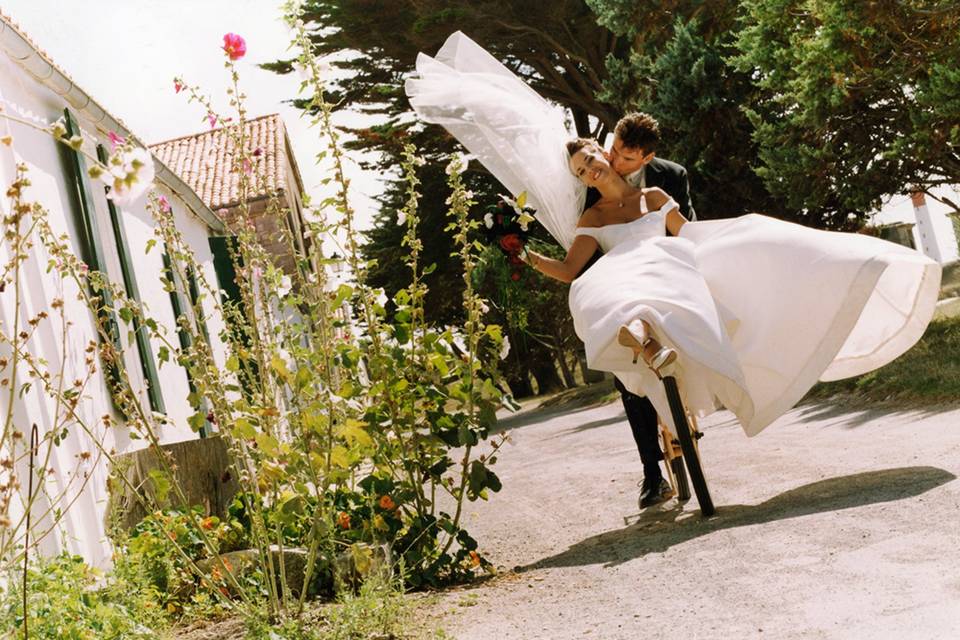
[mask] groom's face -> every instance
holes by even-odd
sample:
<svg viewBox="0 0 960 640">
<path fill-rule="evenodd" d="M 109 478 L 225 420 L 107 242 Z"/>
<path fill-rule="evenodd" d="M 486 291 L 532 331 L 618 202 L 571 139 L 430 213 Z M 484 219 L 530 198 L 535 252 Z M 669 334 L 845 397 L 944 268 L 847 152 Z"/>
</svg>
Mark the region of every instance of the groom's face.
<svg viewBox="0 0 960 640">
<path fill-rule="evenodd" d="M 655 156 L 655 152 L 645 153 L 643 149 L 628 147 L 622 142 L 619 137 L 615 137 L 611 148 L 607 155 L 610 162 L 613 168 L 619 175 L 624 176 L 628 175 L 638 170 L 652 160 Z"/>
</svg>

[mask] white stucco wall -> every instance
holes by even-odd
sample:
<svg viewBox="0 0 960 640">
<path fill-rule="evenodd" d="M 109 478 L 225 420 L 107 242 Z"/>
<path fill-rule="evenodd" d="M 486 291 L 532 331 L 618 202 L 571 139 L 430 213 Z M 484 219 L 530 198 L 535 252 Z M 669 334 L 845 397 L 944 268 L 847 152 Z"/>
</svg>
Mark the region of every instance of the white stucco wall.
<svg viewBox="0 0 960 640">
<path fill-rule="evenodd" d="M 64 500 L 40 498 L 33 510 L 35 519 L 45 518 L 52 531 L 40 544 L 41 552 L 49 554 L 64 550 L 82 555 L 91 565 L 106 566 L 110 560 L 103 519 L 106 505 L 106 465 L 98 453 L 97 441 L 104 450 L 131 451 L 144 446 L 144 441 L 131 439 L 114 409 L 96 357 L 98 370 L 84 389 L 78 408 L 82 423 L 57 417 L 58 407 L 35 386 L 20 396 L 0 387 L 0 415 L 5 415 L 11 403 L 14 426 L 27 435 L 18 451 L 0 451 L 0 457 L 13 454 L 25 494 L 28 474 L 24 455 L 31 425 L 36 424 L 42 435 L 56 424 L 67 429 L 67 435 L 58 446 L 41 449 L 41 458 L 49 457 L 50 472 L 40 491 Z M 12 285 L 0 294 L 0 326 L 6 334 L 42 310 L 51 315 L 29 339 L 29 352 L 50 363 L 55 375 L 63 361 L 65 385 L 84 378 L 86 347 L 96 336 L 92 314 L 77 297 L 78 291 L 69 283 L 63 284 L 55 269 L 48 272 L 49 255 L 36 243 L 21 270 L 22 299 L 18 310 Z M 74 223 L 77 205 L 65 149 L 46 134 L 0 118 L 0 135 L 13 135 L 13 146 L 0 146 L 0 182 L 6 187 L 13 181 L 17 162 L 27 164 L 32 185 L 27 196 L 45 206 L 52 226 L 72 239 L 74 254 L 81 255 Z M 146 198 L 121 212 L 141 299 L 150 315 L 160 324 L 173 345 L 179 345 L 169 295 L 161 286 L 162 244 L 145 253 L 147 243 L 153 236 L 153 222 L 145 208 Z M 0 103 L 5 111 L 38 123 L 58 120 L 67 105 L 64 100 L 0 52 Z M 156 354 L 160 343 L 154 339 L 153 351 L 170 426 L 161 429 L 161 442 L 170 443 L 197 437 L 186 423 L 191 410 L 187 402 L 188 384 L 184 369 L 172 361 L 161 366 Z M 159 184 L 157 190 L 171 201 L 179 229 L 196 254 L 208 281 L 217 287 L 208 242 L 209 228 L 168 185 Z M 124 283 L 102 182 L 91 184 L 107 271 L 113 282 Z M 126 369 L 134 389 L 139 390 L 142 406 L 149 410 L 137 347 L 128 335 L 129 329 L 119 318 Z M 210 298 L 204 300 L 209 331 L 219 365 L 226 361 L 219 337 L 223 325 Z M 94 155 L 97 142 L 109 148 L 106 131 L 100 131 L 75 108 L 70 107 L 88 140 L 85 150 Z M 65 341 L 51 302 L 55 297 L 63 300 L 65 317 L 71 324 Z M 53 528 L 49 506 L 71 507 L 59 527 Z M 8 262 L 11 251 L 8 242 L 0 242 L 0 265 Z M 120 426 L 105 428 L 101 418 L 110 414 Z M 10 200 L 3 198 L 0 211 L 7 216 Z M 10 348 L 0 345 L 0 357 L 10 358 Z M 22 377 L 9 383 L 17 388 L 29 379 Z"/>
</svg>

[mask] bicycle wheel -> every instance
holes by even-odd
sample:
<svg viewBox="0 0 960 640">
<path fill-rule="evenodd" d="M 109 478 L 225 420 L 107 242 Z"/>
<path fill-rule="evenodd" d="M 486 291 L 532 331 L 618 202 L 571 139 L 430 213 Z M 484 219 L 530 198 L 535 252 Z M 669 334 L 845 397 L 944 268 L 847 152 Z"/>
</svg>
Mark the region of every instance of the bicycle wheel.
<svg viewBox="0 0 960 640">
<path fill-rule="evenodd" d="M 663 381 L 686 467 L 703 515 L 710 516 L 715 512 L 714 506 L 708 490 L 697 450 L 674 377 L 668 376 L 663 378 Z"/>
<path fill-rule="evenodd" d="M 686 471 L 684 466 L 682 457 L 676 457 L 669 462 L 673 477 L 676 483 L 675 487 L 677 491 L 677 500 L 682 502 L 689 500 L 691 496 L 689 484 Z"/>
</svg>

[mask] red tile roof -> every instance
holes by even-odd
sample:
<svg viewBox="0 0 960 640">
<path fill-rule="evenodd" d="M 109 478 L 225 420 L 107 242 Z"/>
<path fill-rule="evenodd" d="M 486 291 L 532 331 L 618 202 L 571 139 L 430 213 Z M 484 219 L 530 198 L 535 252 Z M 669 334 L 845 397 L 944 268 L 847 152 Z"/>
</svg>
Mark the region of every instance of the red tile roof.
<svg viewBox="0 0 960 640">
<path fill-rule="evenodd" d="M 181 137 L 151 145 L 150 150 L 201 197 L 204 203 L 215 211 L 236 206 L 240 198 L 240 174 L 233 170 L 231 158 L 235 143 L 224 127 L 210 131 Z M 252 152 L 257 149 L 261 151 L 254 159 L 253 176 L 255 186 L 247 199 L 254 200 L 287 189 L 287 168 L 288 157 L 284 124 L 278 114 L 271 114 L 248 120 L 245 124 L 247 150 Z M 297 170 L 293 158 L 288 159 L 295 175 Z"/>
</svg>

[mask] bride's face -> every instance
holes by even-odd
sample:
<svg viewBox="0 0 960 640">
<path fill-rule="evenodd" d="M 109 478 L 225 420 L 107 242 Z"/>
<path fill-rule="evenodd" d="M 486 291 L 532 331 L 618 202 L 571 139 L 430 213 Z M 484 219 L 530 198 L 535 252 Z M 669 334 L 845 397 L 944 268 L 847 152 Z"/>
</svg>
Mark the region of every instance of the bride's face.
<svg viewBox="0 0 960 640">
<path fill-rule="evenodd" d="M 594 187 L 608 179 L 613 170 L 599 146 L 584 146 L 571 157 L 569 162 L 571 171 L 582 182 L 589 187 Z"/>
</svg>

